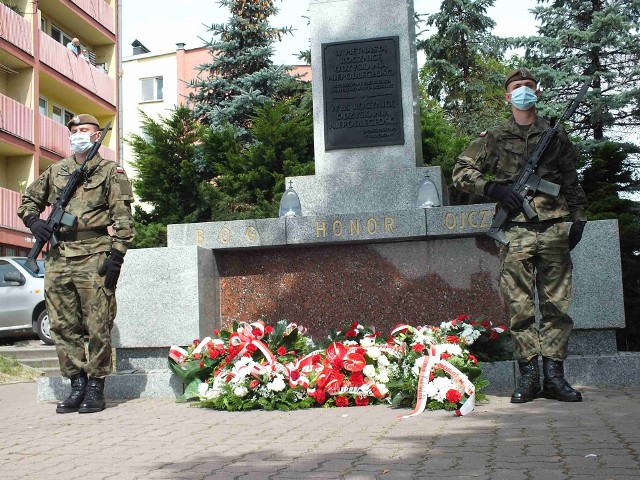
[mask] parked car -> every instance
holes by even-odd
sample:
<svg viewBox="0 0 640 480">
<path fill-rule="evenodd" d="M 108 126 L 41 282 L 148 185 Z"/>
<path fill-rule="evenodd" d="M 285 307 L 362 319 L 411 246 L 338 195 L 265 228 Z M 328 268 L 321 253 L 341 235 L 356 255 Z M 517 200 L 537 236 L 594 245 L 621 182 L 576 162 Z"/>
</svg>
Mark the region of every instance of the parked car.
<svg viewBox="0 0 640 480">
<path fill-rule="evenodd" d="M 49 318 L 46 310 L 44 292 L 44 260 L 38 260 L 39 272 L 35 274 L 25 267 L 27 257 L 0 257 L 0 336 L 7 336 L 35 332 L 45 344 L 53 344 L 50 334 Z"/>
</svg>

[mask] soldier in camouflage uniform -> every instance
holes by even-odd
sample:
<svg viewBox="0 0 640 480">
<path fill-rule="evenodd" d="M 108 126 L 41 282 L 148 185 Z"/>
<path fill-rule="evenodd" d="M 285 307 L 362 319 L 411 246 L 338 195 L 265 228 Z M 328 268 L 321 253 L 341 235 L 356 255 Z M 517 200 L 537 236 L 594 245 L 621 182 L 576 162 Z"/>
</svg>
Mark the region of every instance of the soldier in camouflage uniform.
<svg viewBox="0 0 640 480">
<path fill-rule="evenodd" d="M 116 312 L 115 289 L 125 254 L 134 237 L 134 225 L 130 207 L 133 197 L 131 185 L 123 169 L 112 161 L 105 160 L 98 153 L 87 164 L 86 177 L 67 206 L 66 212 L 78 218 L 75 227 L 63 226 L 57 236 L 60 243 L 49 251 L 45 265 L 45 297 L 50 320 L 51 335 L 56 347 L 62 375 L 71 379 L 72 392 L 69 397 L 57 405 L 57 413 L 81 412 L 88 413 L 100 411 L 106 407 L 104 396 L 104 379 L 111 371 L 111 332 Z M 45 242 L 49 240 L 53 232 L 40 215 L 47 205 L 53 204 L 66 185 L 69 177 L 85 159 L 92 144 L 98 139 L 100 132 L 98 121 L 90 114 L 74 116 L 68 124 L 73 155 L 50 166 L 27 190 L 17 213 L 37 239 Z M 85 348 L 85 332 L 89 338 L 87 352 Z"/>
<path fill-rule="evenodd" d="M 528 402 L 541 395 L 563 401 L 581 401 L 581 394 L 572 388 L 564 378 L 563 362 L 567 355 L 567 345 L 574 323 L 567 313 L 572 295 L 572 265 L 570 251 L 580 241 L 586 222 L 586 197 L 578 181 L 575 152 L 565 131 L 561 128 L 538 165 L 537 173 L 541 178 L 560 185 L 560 193 L 556 198 L 538 191 L 530 202 L 538 217 L 530 221 L 521 210 L 523 198 L 507 187 L 514 181 L 545 130 L 551 126 L 548 121 L 536 115 L 535 104 L 540 95 L 535 78 L 527 68 L 520 68 L 510 73 L 505 80 L 506 100 L 511 103 L 513 115 L 505 122 L 481 134 L 458 158 L 453 173 L 453 184 L 460 190 L 487 196 L 512 213 L 504 228 L 509 244 L 500 248 L 501 263 L 500 282 L 502 291 L 510 306 L 511 318 L 510 327 L 516 359 L 522 376 L 520 386 L 514 391 L 511 400 L 514 404 Z M 541 318 L 539 327 L 535 321 L 535 289 L 537 289 Z M 540 354 L 543 359 L 544 383 L 541 391 L 538 358 Z M 565 222 L 568 216 L 572 222 L 570 231 Z"/>
</svg>

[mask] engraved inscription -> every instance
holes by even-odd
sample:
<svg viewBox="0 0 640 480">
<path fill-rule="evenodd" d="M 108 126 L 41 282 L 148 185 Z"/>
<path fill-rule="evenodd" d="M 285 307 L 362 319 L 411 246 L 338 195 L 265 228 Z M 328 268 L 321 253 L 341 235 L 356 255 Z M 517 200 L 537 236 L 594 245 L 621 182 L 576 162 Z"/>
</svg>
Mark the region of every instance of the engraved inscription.
<svg viewBox="0 0 640 480">
<path fill-rule="evenodd" d="M 348 221 L 335 220 L 329 224 L 324 221 L 316 221 L 315 230 L 316 238 L 325 238 L 328 236 L 335 238 L 346 237 L 360 237 L 365 234 L 372 236 L 379 232 L 381 227 L 385 234 L 390 234 L 394 232 L 396 224 L 394 218 L 385 216 L 381 219 L 370 217 L 363 221 L 359 218 L 350 219 Z"/>
<path fill-rule="evenodd" d="M 386 145 L 404 144 L 403 116 L 400 77 L 398 37 L 385 37 L 358 41 L 322 44 L 323 78 L 325 117 L 325 150 Z"/>
<path fill-rule="evenodd" d="M 470 210 L 472 211 L 450 212 L 446 212 L 444 216 L 444 226 L 449 230 L 465 230 L 481 228 L 489 228 L 493 217 L 493 212 L 490 210 L 478 210 L 480 211 Z"/>
</svg>

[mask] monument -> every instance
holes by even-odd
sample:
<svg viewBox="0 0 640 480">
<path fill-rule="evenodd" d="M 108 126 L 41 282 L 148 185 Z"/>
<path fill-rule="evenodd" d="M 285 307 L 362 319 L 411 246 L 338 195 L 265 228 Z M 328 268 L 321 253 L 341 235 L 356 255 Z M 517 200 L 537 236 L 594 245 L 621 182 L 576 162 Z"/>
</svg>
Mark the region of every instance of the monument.
<svg viewBox="0 0 640 480">
<path fill-rule="evenodd" d="M 107 378 L 106 395 L 112 398 L 178 395 L 183 387 L 167 368 L 168 349 L 173 344 L 185 346 L 234 321 L 254 320 L 263 314 L 270 323 L 284 318 L 304 325 L 314 337 L 357 320 L 387 332 L 398 323 L 437 324 L 464 313 L 507 324 L 508 310 L 498 290 L 499 261 L 494 241 L 483 235 L 491 223 L 494 204 L 448 206 L 446 183 L 438 167 L 424 167 L 422 158 L 413 1 L 402 0 L 310 0 L 316 175 L 288 178 L 300 198 L 302 215 L 277 218 L 169 225 L 167 248 L 129 250 L 118 287 L 119 308 L 113 333 L 116 373 Z M 572 253 L 575 267 L 574 299 L 571 311 L 576 327 L 566 365 L 568 379 L 575 385 L 625 385 L 640 381 L 640 356 L 617 353 L 614 329 L 625 326 L 617 222 L 611 221 L 588 222 L 582 241 Z M 498 362 L 484 367 L 494 388 L 512 389 L 517 376 L 514 362 Z M 60 378 L 42 378 L 38 386 L 40 399 L 64 398 L 69 383 Z M 416 193 L 428 177 L 437 195 L 432 208 L 416 208 Z"/>
</svg>

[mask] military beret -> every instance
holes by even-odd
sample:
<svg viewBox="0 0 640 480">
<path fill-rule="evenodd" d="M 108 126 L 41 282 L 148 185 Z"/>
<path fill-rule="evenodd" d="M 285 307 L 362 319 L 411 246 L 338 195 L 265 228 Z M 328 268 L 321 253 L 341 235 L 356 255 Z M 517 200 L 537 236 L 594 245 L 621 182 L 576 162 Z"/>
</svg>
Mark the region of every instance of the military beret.
<svg viewBox="0 0 640 480">
<path fill-rule="evenodd" d="M 90 124 L 94 125 L 99 129 L 100 127 L 97 119 L 93 116 L 89 114 L 79 114 L 81 115 L 76 115 L 66 124 L 69 130 L 74 126 L 85 124 Z"/>
<path fill-rule="evenodd" d="M 511 72 L 506 76 L 505 83 L 505 89 L 507 88 L 509 83 L 520 80 L 531 80 L 537 83 L 536 79 L 533 75 L 527 68 L 522 67 Z"/>
</svg>

